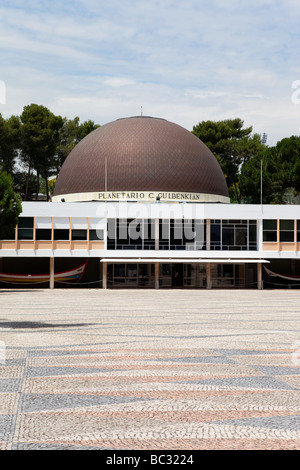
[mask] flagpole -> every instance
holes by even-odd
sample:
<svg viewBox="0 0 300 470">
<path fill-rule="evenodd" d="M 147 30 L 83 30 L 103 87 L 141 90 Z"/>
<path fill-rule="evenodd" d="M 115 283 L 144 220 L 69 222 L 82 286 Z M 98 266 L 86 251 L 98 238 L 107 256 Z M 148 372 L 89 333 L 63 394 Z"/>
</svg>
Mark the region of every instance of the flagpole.
<svg viewBox="0 0 300 470">
<path fill-rule="evenodd" d="M 261 179 L 260 177 L 261 181 L 261 206 L 262 204 L 262 193 L 263 189 L 262 188 L 262 157 L 261 159 Z"/>
</svg>

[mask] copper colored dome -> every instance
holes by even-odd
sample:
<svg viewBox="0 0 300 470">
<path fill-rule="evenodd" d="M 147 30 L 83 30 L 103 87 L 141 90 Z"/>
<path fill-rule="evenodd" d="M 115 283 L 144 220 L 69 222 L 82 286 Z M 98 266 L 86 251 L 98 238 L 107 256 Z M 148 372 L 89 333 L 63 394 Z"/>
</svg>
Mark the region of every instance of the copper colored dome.
<svg viewBox="0 0 300 470">
<path fill-rule="evenodd" d="M 215 157 L 205 144 L 189 131 L 176 124 L 170 122 L 163 119 L 140 116 L 129 118 L 120 119 L 98 128 L 85 137 L 71 152 L 65 161 L 57 179 L 53 200 L 61 200 L 57 198 L 72 194 L 75 201 L 77 195 L 90 193 L 118 191 L 160 191 L 176 193 L 193 193 L 220 196 L 220 202 L 225 202 L 224 198 L 228 198 L 228 189 L 220 166 Z"/>
</svg>

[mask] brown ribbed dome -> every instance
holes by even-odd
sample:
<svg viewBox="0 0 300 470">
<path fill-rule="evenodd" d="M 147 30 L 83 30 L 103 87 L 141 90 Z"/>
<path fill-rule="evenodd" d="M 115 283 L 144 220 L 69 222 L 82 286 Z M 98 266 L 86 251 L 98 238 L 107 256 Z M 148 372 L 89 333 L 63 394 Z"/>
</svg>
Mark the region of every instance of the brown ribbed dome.
<svg viewBox="0 0 300 470">
<path fill-rule="evenodd" d="M 178 125 L 162 119 L 141 116 L 129 118 L 120 119 L 97 128 L 82 140 L 71 152 L 65 161 L 58 177 L 55 188 L 54 196 L 89 193 L 108 191 L 162 191 L 188 193 L 198 193 L 228 197 L 228 191 L 224 176 L 217 160 L 205 144 L 189 131 Z"/>
</svg>

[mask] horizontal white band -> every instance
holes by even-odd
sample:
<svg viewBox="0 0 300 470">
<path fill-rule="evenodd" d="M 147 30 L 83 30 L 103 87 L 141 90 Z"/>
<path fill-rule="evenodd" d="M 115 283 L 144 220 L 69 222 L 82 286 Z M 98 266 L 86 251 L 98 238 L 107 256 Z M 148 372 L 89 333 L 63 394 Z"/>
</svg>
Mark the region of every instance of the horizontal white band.
<svg viewBox="0 0 300 470">
<path fill-rule="evenodd" d="M 141 202 L 182 202 L 205 203 L 229 203 L 230 199 L 226 196 L 210 194 L 198 193 L 177 192 L 163 191 L 110 191 L 108 192 L 96 192 L 82 193 L 64 194 L 52 197 L 52 202 L 73 202 L 96 201 L 114 202 L 121 201 L 128 201 L 132 202 L 136 201 Z"/>
</svg>

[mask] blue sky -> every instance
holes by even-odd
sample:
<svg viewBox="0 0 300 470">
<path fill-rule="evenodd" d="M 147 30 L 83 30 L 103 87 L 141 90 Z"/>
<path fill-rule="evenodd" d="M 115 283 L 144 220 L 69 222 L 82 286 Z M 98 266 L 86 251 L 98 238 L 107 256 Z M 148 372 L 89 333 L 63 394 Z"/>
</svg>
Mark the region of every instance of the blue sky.
<svg viewBox="0 0 300 470">
<path fill-rule="evenodd" d="M 254 133 L 268 133 L 268 144 L 273 145 L 283 137 L 300 134 L 300 105 L 292 102 L 292 83 L 300 79 L 300 0 L 254 0 L 250 2 L 233 0 L 83 0 L 47 1 L 27 0 L 2 0 L 0 4 L 0 80 L 6 84 L 6 101 L 0 104 L 0 113 L 5 117 L 21 113 L 24 106 L 31 103 L 43 104 L 53 112 L 69 118 L 79 116 L 81 120 L 91 119 L 100 125 L 122 117 L 139 115 L 143 106 L 143 114 L 165 118 L 190 130 L 202 120 L 218 120 L 238 117 L 244 120 L 246 126 L 252 125 Z"/>
</svg>

